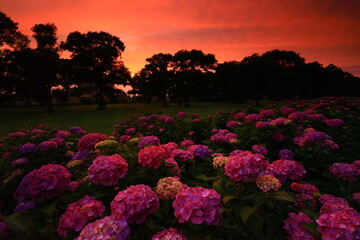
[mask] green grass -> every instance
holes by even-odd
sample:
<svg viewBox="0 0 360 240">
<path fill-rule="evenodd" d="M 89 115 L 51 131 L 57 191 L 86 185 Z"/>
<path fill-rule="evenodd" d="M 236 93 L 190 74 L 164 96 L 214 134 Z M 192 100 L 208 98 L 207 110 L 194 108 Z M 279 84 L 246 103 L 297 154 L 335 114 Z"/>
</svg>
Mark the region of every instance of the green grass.
<svg viewBox="0 0 360 240">
<path fill-rule="evenodd" d="M 113 126 L 119 122 L 131 118 L 133 114 L 139 114 L 139 116 L 146 116 L 152 113 L 161 114 L 172 116 L 177 113 L 182 111 L 189 114 L 196 113 L 206 117 L 209 114 L 213 114 L 220 110 L 225 111 L 240 110 L 246 107 L 246 104 L 203 103 L 192 103 L 189 108 L 175 104 L 170 104 L 169 107 L 164 107 L 160 104 L 156 103 L 150 104 L 111 104 L 107 105 L 105 110 L 97 110 L 97 105 L 81 105 L 55 106 L 55 113 L 45 113 L 44 108 L 40 106 L 20 107 L 0 107 L 0 137 L 6 136 L 9 133 L 17 130 L 21 128 L 31 128 L 43 123 L 49 126 L 63 129 L 67 129 L 73 126 L 79 126 L 88 132 L 100 132 L 109 135 L 113 130 Z"/>
</svg>

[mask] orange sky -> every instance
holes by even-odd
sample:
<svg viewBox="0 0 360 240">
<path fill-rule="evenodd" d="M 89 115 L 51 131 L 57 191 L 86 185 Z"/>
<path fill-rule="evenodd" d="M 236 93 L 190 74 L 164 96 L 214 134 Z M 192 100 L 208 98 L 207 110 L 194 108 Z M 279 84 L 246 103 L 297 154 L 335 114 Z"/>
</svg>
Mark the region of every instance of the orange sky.
<svg viewBox="0 0 360 240">
<path fill-rule="evenodd" d="M 25 34 L 31 36 L 30 28 L 37 23 L 54 23 L 58 29 L 59 40 L 63 41 L 70 32 L 105 31 L 117 36 L 124 42 L 126 47 L 123 58 L 125 64 L 133 74 L 140 70 L 145 64 L 145 59 L 159 52 L 172 53 L 182 49 L 199 49 L 207 53 L 214 53 L 219 62 L 234 60 L 241 61 L 244 57 L 256 53 L 261 54 L 272 49 L 291 50 L 299 53 L 305 58 L 306 62 L 317 61 L 325 66 L 332 63 L 360 77 L 360 4 L 358 0 L 205 0 L 50 0 L 2 0 L 0 11 L 6 13 L 13 21 L 18 22 L 20 31 Z"/>
</svg>

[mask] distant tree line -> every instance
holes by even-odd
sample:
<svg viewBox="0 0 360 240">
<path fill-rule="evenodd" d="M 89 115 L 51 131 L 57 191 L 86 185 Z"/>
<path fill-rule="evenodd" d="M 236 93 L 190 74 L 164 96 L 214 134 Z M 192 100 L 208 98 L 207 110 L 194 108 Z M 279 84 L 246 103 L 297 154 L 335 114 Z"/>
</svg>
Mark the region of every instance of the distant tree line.
<svg viewBox="0 0 360 240">
<path fill-rule="evenodd" d="M 247 100 L 253 100 L 257 102 L 263 99 L 283 100 L 293 98 L 314 98 L 326 96 L 360 96 L 360 79 L 331 64 L 326 67 L 317 62 L 306 63 L 304 59 L 298 53 L 276 49 L 260 55 L 256 54 L 246 57 L 240 62 L 235 61 L 219 63 L 213 54 L 206 54 L 199 50 L 181 50 L 172 55 L 167 53 L 158 53 L 146 59 L 147 64 L 132 78 L 121 57 L 125 49 L 124 43 L 117 37 L 105 32 L 93 32 L 81 33 L 76 31 L 69 34 L 64 42 L 58 43 L 56 26 L 52 23 L 37 24 L 32 27 L 33 36 L 37 44 L 36 48 L 29 48 L 30 39 L 18 30 L 18 24 L 14 22 L 4 13 L 0 12 L 0 104 L 13 103 L 31 104 L 33 100 L 44 105 L 50 113 L 53 109 L 53 101 L 54 97 L 64 104 L 68 101 L 69 96 L 89 96 L 90 100 L 95 99 L 101 109 L 105 108 L 106 99 L 115 102 L 121 97 L 125 98 L 127 94 L 113 86 L 117 84 L 124 85 L 129 85 L 133 88 L 129 93 L 133 100 L 145 102 L 160 101 L 166 106 L 168 102 L 175 102 L 189 106 L 190 101 L 214 101 L 243 102 Z M 71 54 L 69 58 L 60 58 L 62 51 L 67 51 Z"/>
</svg>

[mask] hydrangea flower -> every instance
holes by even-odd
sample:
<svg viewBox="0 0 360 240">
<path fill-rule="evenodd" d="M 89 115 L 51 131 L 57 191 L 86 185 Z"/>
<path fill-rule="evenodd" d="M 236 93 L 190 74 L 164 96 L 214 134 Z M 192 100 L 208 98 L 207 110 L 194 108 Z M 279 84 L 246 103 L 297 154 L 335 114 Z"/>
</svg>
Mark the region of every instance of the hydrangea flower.
<svg viewBox="0 0 360 240">
<path fill-rule="evenodd" d="M 258 122 L 260 119 L 260 115 L 258 114 L 250 114 L 245 117 L 245 122 Z"/>
<path fill-rule="evenodd" d="M 79 200 L 68 205 L 65 213 L 61 217 L 59 221 L 57 229 L 57 233 L 61 236 L 66 236 L 69 228 L 73 229 L 75 231 L 79 231 L 83 228 L 85 224 L 94 219 L 99 217 L 103 217 L 105 210 L 105 208 L 102 202 L 97 200 L 93 197 L 90 197 L 86 194 L 85 197 Z"/>
<path fill-rule="evenodd" d="M 296 110 L 296 109 L 288 107 L 289 106 L 284 106 L 280 108 L 280 110 L 284 116 L 288 116 L 290 114 L 297 111 Z"/>
<path fill-rule="evenodd" d="M 58 196 L 63 191 L 67 189 L 70 183 L 70 179 L 71 175 L 69 171 L 61 165 L 47 164 L 38 169 L 34 170 L 26 175 L 22 180 L 14 194 L 15 199 L 20 202 L 28 200 L 31 201 L 39 201 L 50 198 Z"/>
<path fill-rule="evenodd" d="M 294 160 L 294 154 L 291 150 L 287 149 L 281 149 L 278 154 L 279 159 L 284 160 Z"/>
<path fill-rule="evenodd" d="M 237 121 L 228 121 L 226 125 L 227 128 L 234 128 L 240 125 L 241 124 Z"/>
<path fill-rule="evenodd" d="M 44 131 L 46 130 L 38 129 L 34 129 L 32 130 L 31 131 L 31 135 L 34 136 L 38 136 L 46 132 Z"/>
<path fill-rule="evenodd" d="M 282 185 L 279 180 L 272 175 L 270 174 L 263 174 L 265 175 L 259 176 L 256 179 L 256 186 L 264 192 L 273 191 L 278 191 L 279 189 Z"/>
<path fill-rule="evenodd" d="M 290 119 L 284 118 L 278 118 L 271 120 L 270 125 L 271 126 L 281 126 L 290 124 L 292 121 Z"/>
<path fill-rule="evenodd" d="M 228 155 L 231 156 L 235 156 L 240 154 L 244 152 L 243 150 L 237 149 L 233 151 Z"/>
<path fill-rule="evenodd" d="M 81 138 L 78 143 L 78 150 L 81 151 L 88 151 L 92 150 L 96 143 L 107 139 L 107 136 L 103 134 L 99 133 L 91 133 L 87 134 L 82 137 Z"/>
<path fill-rule="evenodd" d="M 56 137 L 65 138 L 70 137 L 70 132 L 61 130 L 58 130 L 55 134 Z"/>
<path fill-rule="evenodd" d="M 172 151 L 176 149 L 177 149 L 178 146 L 179 145 L 173 142 L 168 142 L 170 143 L 159 145 L 163 148 L 164 148 L 167 153 L 167 156 L 170 157 Z"/>
<path fill-rule="evenodd" d="M 112 149 L 117 147 L 118 143 L 114 140 L 106 139 L 108 140 L 101 141 L 95 144 L 94 147 L 96 149 Z"/>
<path fill-rule="evenodd" d="M 138 161 L 140 165 L 144 167 L 146 166 L 157 169 L 158 168 L 160 167 L 162 160 L 166 159 L 167 155 L 167 153 L 165 149 L 159 146 L 150 146 L 142 149 L 138 152 Z"/>
<path fill-rule="evenodd" d="M 180 149 L 176 149 L 171 152 L 170 157 L 176 160 L 177 161 L 181 161 L 183 162 L 189 160 L 194 159 L 194 155 L 189 151 Z"/>
<path fill-rule="evenodd" d="M 195 144 L 193 141 L 189 140 L 185 140 L 183 141 L 179 144 L 183 147 L 187 148 Z"/>
<path fill-rule="evenodd" d="M 293 182 L 291 185 L 291 189 L 294 191 L 299 192 L 299 194 L 296 194 L 296 198 L 295 201 L 297 206 L 301 208 L 306 208 L 304 201 L 310 201 L 312 202 L 314 207 L 316 206 L 316 200 L 314 196 L 314 194 L 319 193 L 319 189 L 315 186 L 308 183 L 302 184 Z"/>
<path fill-rule="evenodd" d="M 79 151 L 77 152 L 73 155 L 71 159 L 74 160 L 83 159 L 87 159 L 91 158 L 89 156 L 90 153 L 87 151 Z"/>
<path fill-rule="evenodd" d="M 255 181 L 255 179 L 258 175 L 264 171 L 269 163 L 267 160 L 264 160 L 264 156 L 259 154 L 254 154 L 249 151 L 245 151 L 237 155 L 228 157 L 229 159 L 225 166 L 224 170 L 226 175 L 231 179 L 237 181 L 242 181 L 251 180 Z"/>
<path fill-rule="evenodd" d="M 96 184 L 100 184 L 106 186 L 114 185 L 118 183 L 119 179 L 124 178 L 128 171 L 128 164 L 125 159 L 123 159 L 120 155 L 116 154 L 111 156 L 100 156 L 95 159 L 90 167 L 89 166 L 88 173 L 89 179 Z"/>
<path fill-rule="evenodd" d="M 179 179 L 178 177 L 166 177 L 159 179 L 159 180 L 156 187 L 156 190 L 155 190 L 159 198 L 159 199 L 163 200 L 174 199 L 176 194 L 186 187 Z"/>
<path fill-rule="evenodd" d="M 119 137 L 119 142 L 124 143 L 129 141 L 132 137 L 128 135 L 123 135 Z"/>
<path fill-rule="evenodd" d="M 327 118 L 322 114 L 307 114 L 307 116 L 306 116 L 308 120 L 315 121 L 321 121 Z"/>
<path fill-rule="evenodd" d="M 32 143 L 27 143 L 23 144 L 23 145 L 19 147 L 18 151 L 21 153 L 25 153 L 32 152 L 38 150 L 38 149 L 37 145 L 36 145 Z"/>
<path fill-rule="evenodd" d="M 253 145 L 252 147 L 252 151 L 255 153 L 263 155 L 267 155 L 268 154 L 268 150 L 265 146 L 261 145 Z"/>
<path fill-rule="evenodd" d="M 34 208 L 36 204 L 37 203 L 33 202 L 29 201 L 31 202 L 22 202 L 17 205 L 14 210 L 14 213 L 19 213 L 31 208 Z"/>
<path fill-rule="evenodd" d="M 87 240 L 92 239 L 111 240 L 115 239 L 120 240 L 128 240 L 130 237 L 130 228 L 126 220 L 122 219 L 116 219 L 111 216 L 107 216 L 94 222 L 87 224 L 82 230 L 79 236 L 74 240 Z"/>
<path fill-rule="evenodd" d="M 140 139 L 138 143 L 138 148 L 142 148 L 146 146 L 159 146 L 160 144 L 160 139 L 158 137 L 154 136 L 143 136 L 145 137 L 140 137 Z"/>
<path fill-rule="evenodd" d="M 332 127 L 340 127 L 344 125 L 344 121 L 340 119 L 325 119 L 323 120 L 327 126 Z"/>
<path fill-rule="evenodd" d="M 303 122 L 307 117 L 307 115 L 303 112 L 294 112 L 290 114 L 289 114 L 287 118 L 293 121 L 299 122 Z"/>
<path fill-rule="evenodd" d="M 177 229 L 171 228 L 171 227 L 168 229 L 164 229 L 164 230 L 157 233 L 153 236 L 151 240 L 187 240 L 187 239 L 182 233 L 182 232 Z"/>
<path fill-rule="evenodd" d="M 13 167 L 13 168 L 25 165 L 29 163 L 29 160 L 26 158 L 21 158 L 17 159 L 13 161 L 12 160 L 11 167 Z"/>
<path fill-rule="evenodd" d="M 221 204 L 221 197 L 216 191 L 212 189 L 208 189 L 201 187 L 188 187 L 177 194 L 174 201 L 172 205 L 174 209 L 174 214 L 177 218 L 180 223 L 189 222 L 196 224 L 218 225 L 220 221 L 221 216 L 220 212 Z"/>
<path fill-rule="evenodd" d="M 288 235 L 288 239 L 293 240 L 315 240 L 315 237 L 302 225 L 313 223 L 313 221 L 305 214 L 301 212 L 297 214 L 293 213 L 290 212 L 288 218 L 284 221 L 284 225 L 283 227 L 286 231 Z"/>
<path fill-rule="evenodd" d="M 238 113 L 237 112 L 234 116 L 234 119 L 240 120 L 244 120 L 246 116 L 246 114 L 242 112 Z"/>
<path fill-rule="evenodd" d="M 187 114 L 184 112 L 178 112 L 177 116 L 180 117 L 187 117 Z"/>
<path fill-rule="evenodd" d="M 207 157 L 211 155 L 211 150 L 205 145 L 193 145 L 189 147 L 188 146 L 188 151 L 190 151 L 193 155 L 195 157 L 202 158 L 200 159 Z"/>
<path fill-rule="evenodd" d="M 296 161 L 288 160 L 275 160 L 275 161 L 268 165 L 266 169 L 266 170 L 274 175 L 280 182 L 284 182 L 285 181 L 289 178 L 295 181 L 301 181 L 302 177 L 306 174 L 306 171 L 303 165 Z"/>
<path fill-rule="evenodd" d="M 52 149 L 56 149 L 58 146 L 59 145 L 55 142 L 50 140 L 46 141 L 44 141 L 39 144 L 39 150 L 42 151 L 47 151 Z"/>
<path fill-rule="evenodd" d="M 168 170 L 172 172 L 173 172 L 178 176 L 182 175 L 181 174 L 181 170 L 180 167 L 179 167 L 177 162 L 172 158 L 168 158 L 166 159 L 165 160 L 165 166 L 171 169 Z"/>
<path fill-rule="evenodd" d="M 338 179 L 348 180 L 350 182 L 354 182 L 357 180 L 357 176 L 360 175 L 360 171 L 352 164 L 346 163 L 334 163 L 333 165 L 329 167 L 328 171 Z"/>
<path fill-rule="evenodd" d="M 275 116 L 276 114 L 274 110 L 275 109 L 264 109 L 262 110 L 261 110 L 259 114 L 261 118 L 270 118 Z"/>
<path fill-rule="evenodd" d="M 360 202 L 360 192 L 355 192 L 357 193 L 353 193 L 352 197 L 354 201 L 358 202 L 359 204 Z"/>
<path fill-rule="evenodd" d="M 218 157 L 214 157 L 213 160 L 212 165 L 213 163 L 214 168 L 219 168 L 223 166 L 228 162 L 229 158 L 228 157 L 220 156 L 216 156 Z"/>
<path fill-rule="evenodd" d="M 258 121 L 255 125 L 256 128 L 261 129 L 267 128 L 270 124 L 270 122 L 266 121 L 265 122 L 261 121 Z"/>
<path fill-rule="evenodd" d="M 122 191 L 118 192 L 114 199 L 111 203 L 111 207 L 112 215 L 117 219 L 122 219 L 126 220 L 130 224 L 135 222 L 139 224 L 145 221 L 147 216 L 157 211 L 160 206 L 159 199 L 156 193 L 149 188 L 151 187 L 141 184 L 137 185 L 134 185 Z"/>
<path fill-rule="evenodd" d="M 74 126 L 76 127 L 71 127 L 69 130 L 69 132 L 77 135 L 81 135 L 87 133 L 80 127 Z"/>
<path fill-rule="evenodd" d="M 13 132 L 8 135 L 8 136 L 12 138 L 16 138 L 20 137 L 27 136 L 27 134 L 23 132 L 19 131 L 15 131 L 17 132 Z"/>
<path fill-rule="evenodd" d="M 125 130 L 125 134 L 132 134 L 136 132 L 136 128 L 129 128 Z"/>
</svg>

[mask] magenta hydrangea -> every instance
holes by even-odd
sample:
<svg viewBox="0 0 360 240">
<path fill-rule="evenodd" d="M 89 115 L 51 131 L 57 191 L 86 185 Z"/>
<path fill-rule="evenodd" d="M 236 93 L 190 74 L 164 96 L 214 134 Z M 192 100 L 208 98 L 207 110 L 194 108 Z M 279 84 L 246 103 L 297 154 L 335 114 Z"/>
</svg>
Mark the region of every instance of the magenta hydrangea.
<svg viewBox="0 0 360 240">
<path fill-rule="evenodd" d="M 70 132 L 61 130 L 59 130 L 55 133 L 55 137 L 65 138 L 70 137 Z"/>
<path fill-rule="evenodd" d="M 132 137 L 128 135 L 123 135 L 119 137 L 119 142 L 123 143 L 128 142 L 131 138 L 132 140 Z"/>
<path fill-rule="evenodd" d="M 16 138 L 20 137 L 27 136 L 27 134 L 23 132 L 19 131 L 15 131 L 17 132 L 13 132 L 8 135 L 8 136 L 12 138 Z"/>
<path fill-rule="evenodd" d="M 171 155 L 171 152 L 176 149 L 177 149 L 178 145 L 179 144 L 172 142 L 168 142 L 170 143 L 159 145 L 164 149 L 165 149 L 166 152 L 168 157 L 172 156 Z"/>
<path fill-rule="evenodd" d="M 228 160 L 224 167 L 225 173 L 230 179 L 237 181 L 244 181 L 248 180 L 255 181 L 255 179 L 260 173 L 264 172 L 269 163 L 267 160 L 264 160 L 265 157 L 263 155 L 251 153 L 250 151 L 246 151 L 237 155 L 228 157 Z"/>
<path fill-rule="evenodd" d="M 305 214 L 301 212 L 297 214 L 293 213 L 290 212 L 288 218 L 284 221 L 284 225 L 283 227 L 286 231 L 288 235 L 288 239 L 291 240 L 315 240 L 315 238 L 304 226 L 304 224 L 309 224 L 314 222 Z"/>
<path fill-rule="evenodd" d="M 275 116 L 276 114 L 274 110 L 275 109 L 264 109 L 262 110 L 261 110 L 259 114 L 261 118 L 270 118 Z"/>
<path fill-rule="evenodd" d="M 101 141 L 103 141 L 107 139 L 107 136 L 103 134 L 99 133 L 91 133 L 87 134 L 82 137 L 81 138 L 78 143 L 78 150 L 81 151 L 90 151 L 95 145 L 97 143 Z"/>
<path fill-rule="evenodd" d="M 329 167 L 328 171 L 338 179 L 341 179 L 346 180 L 350 182 L 354 182 L 357 180 L 357 176 L 360 175 L 360 171 L 352 164 L 346 163 L 334 163 L 333 165 Z"/>
<path fill-rule="evenodd" d="M 211 150 L 205 145 L 193 145 L 189 147 L 188 146 L 188 151 L 190 151 L 193 155 L 194 157 L 203 158 L 207 157 L 211 155 Z"/>
<path fill-rule="evenodd" d="M 136 128 L 129 128 L 125 130 L 125 134 L 132 134 L 136 132 Z"/>
<path fill-rule="evenodd" d="M 138 152 L 138 162 L 141 166 L 145 167 L 146 166 L 157 169 L 158 168 L 160 167 L 162 161 L 166 159 L 167 155 L 167 153 L 165 149 L 159 146 L 149 146 L 142 149 Z"/>
<path fill-rule="evenodd" d="M 151 240 L 187 240 L 187 239 L 180 230 L 173 228 L 170 227 L 169 229 L 164 229 L 164 230 L 157 233 L 153 236 Z"/>
<path fill-rule="evenodd" d="M 18 151 L 21 153 L 25 153 L 32 152 L 38 150 L 38 146 L 32 143 L 26 143 L 24 144 L 18 148 Z"/>
<path fill-rule="evenodd" d="M 194 159 L 194 156 L 190 151 L 186 150 L 178 149 L 176 149 L 171 152 L 170 157 L 176 160 L 177 161 L 181 161 L 183 162 L 189 160 Z"/>
<path fill-rule="evenodd" d="M 181 146 L 186 148 L 191 146 L 195 144 L 193 141 L 189 140 L 185 140 L 180 143 Z"/>
<path fill-rule="evenodd" d="M 260 115 L 258 114 L 250 114 L 245 117 L 245 122 L 258 122 L 260 119 Z"/>
<path fill-rule="evenodd" d="M 133 185 L 126 189 L 119 192 L 111 203 L 111 207 L 112 215 L 117 219 L 125 219 L 130 224 L 135 222 L 139 224 L 145 221 L 147 216 L 157 211 L 160 206 L 159 199 L 156 193 L 148 186 L 141 184 L 137 185 Z"/>
<path fill-rule="evenodd" d="M 56 149 L 58 146 L 58 145 L 55 141 L 49 140 L 48 141 L 44 141 L 39 144 L 39 150 L 42 151 L 47 151 L 52 149 Z"/>
<path fill-rule="evenodd" d="M 265 121 L 258 121 L 255 125 L 256 128 L 261 129 L 267 128 L 270 124 L 271 123 L 267 121 L 263 122 Z"/>
<path fill-rule="evenodd" d="M 66 236 L 68 229 L 72 229 L 75 231 L 80 231 L 84 226 L 86 224 L 90 221 L 99 217 L 103 217 L 105 211 L 105 207 L 101 201 L 96 200 L 96 198 L 85 195 L 85 197 L 79 200 L 68 205 L 65 213 L 61 217 L 58 224 L 57 229 L 57 233 L 61 236 Z"/>
<path fill-rule="evenodd" d="M 124 178 L 128 171 L 128 164 L 124 158 L 117 154 L 110 156 L 100 156 L 95 159 L 92 164 L 88 169 L 88 174 L 89 178 L 92 182 L 96 184 L 100 184 L 106 186 L 114 185 L 118 183 L 119 179 Z"/>
<path fill-rule="evenodd" d="M 237 149 L 233 151 L 228 155 L 231 156 L 235 156 L 240 154 L 244 152 L 243 150 Z"/>
<path fill-rule="evenodd" d="M 107 216 L 96 221 L 88 224 L 83 228 L 79 236 L 74 240 L 91 240 L 89 239 L 98 240 L 115 240 L 113 239 L 120 240 L 126 240 L 130 239 L 130 228 L 126 220 L 122 219 L 116 219 L 112 216 Z"/>
<path fill-rule="evenodd" d="M 284 182 L 285 181 L 289 178 L 295 181 L 301 181 L 302 177 L 306 174 L 306 171 L 303 165 L 296 161 L 288 160 L 275 160 L 275 161 L 268 165 L 266 169 L 266 170 L 274 175 L 280 182 Z"/>
<path fill-rule="evenodd" d="M 307 120 L 316 121 L 321 121 L 327 118 L 322 114 L 307 114 Z"/>
<path fill-rule="evenodd" d="M 267 155 L 268 154 L 268 150 L 265 146 L 261 145 L 253 145 L 252 147 L 252 151 L 255 153 L 263 155 Z"/>
<path fill-rule="evenodd" d="M 58 196 L 62 192 L 68 189 L 70 182 L 71 173 L 67 169 L 60 165 L 48 164 L 38 169 L 34 170 L 26 175 L 22 180 L 14 194 L 15 199 L 20 202 L 29 200 L 30 201 L 42 201 L 42 200 Z"/>
<path fill-rule="evenodd" d="M 323 120 L 327 126 L 334 127 L 340 127 L 344 125 L 344 121 L 340 119 L 325 119 Z"/>
<path fill-rule="evenodd" d="M 293 191 L 299 192 L 296 196 L 295 202 L 298 207 L 302 208 L 306 208 L 305 201 L 311 201 L 314 208 L 316 205 L 316 201 L 315 196 L 316 192 L 317 194 L 319 193 L 319 189 L 315 186 L 308 183 L 302 184 L 294 182 L 290 186 Z"/>
<path fill-rule="evenodd" d="M 240 125 L 241 124 L 237 121 L 231 121 L 233 120 L 229 121 L 228 121 L 226 125 L 227 128 L 234 128 Z"/>
<path fill-rule="evenodd" d="M 221 202 L 221 197 L 216 191 L 212 189 L 207 189 L 199 186 L 197 187 L 189 187 L 179 192 L 176 196 L 174 201 L 172 205 L 174 210 L 174 214 L 177 218 L 180 223 L 189 222 L 196 224 L 219 225 L 221 216 L 220 209 L 222 205 Z"/>
<path fill-rule="evenodd" d="M 303 112 L 294 112 L 290 114 L 289 114 L 287 118 L 293 121 L 299 122 L 303 122 L 307 117 L 307 115 Z"/>
<path fill-rule="evenodd" d="M 138 148 L 142 148 L 146 146 L 159 146 L 160 144 L 160 139 L 158 137 L 154 136 L 143 136 L 145 137 L 140 137 L 140 139 L 138 143 Z"/>
<path fill-rule="evenodd" d="M 284 118 L 277 118 L 272 120 L 271 119 L 270 125 L 273 126 L 281 126 L 290 124 L 292 121 L 290 119 Z"/>
<path fill-rule="evenodd" d="M 17 159 L 13 161 L 12 160 L 11 167 L 16 168 L 16 167 L 20 167 L 29 163 L 29 160 L 26 158 L 21 158 Z"/>
<path fill-rule="evenodd" d="M 244 120 L 246 116 L 246 114 L 242 112 L 238 113 L 237 112 L 234 116 L 234 119 L 240 120 Z"/>
</svg>

